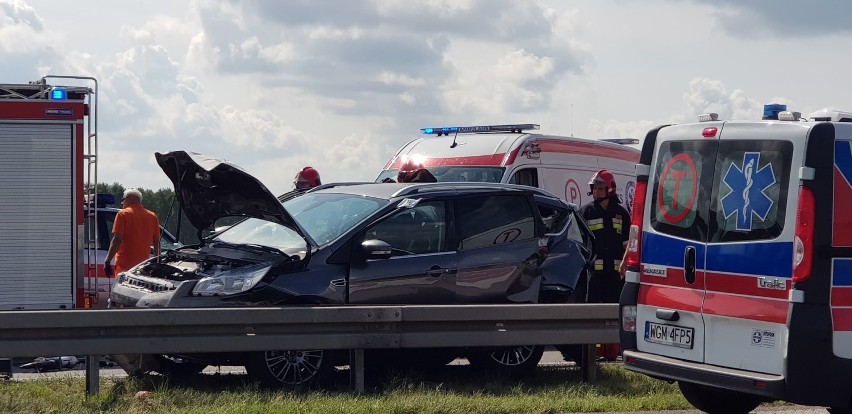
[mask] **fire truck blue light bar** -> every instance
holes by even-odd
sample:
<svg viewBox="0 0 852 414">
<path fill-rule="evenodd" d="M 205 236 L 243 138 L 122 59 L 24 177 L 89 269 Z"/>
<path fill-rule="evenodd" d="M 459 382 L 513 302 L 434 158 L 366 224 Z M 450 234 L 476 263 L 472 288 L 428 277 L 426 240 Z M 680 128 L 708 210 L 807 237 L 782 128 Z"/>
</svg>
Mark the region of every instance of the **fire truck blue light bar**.
<svg viewBox="0 0 852 414">
<path fill-rule="evenodd" d="M 63 89 L 57 88 L 55 88 L 51 90 L 51 99 L 54 100 L 67 100 L 67 91 Z"/>
<path fill-rule="evenodd" d="M 421 133 L 431 135 L 447 135 L 453 133 L 473 133 L 496 132 L 515 132 L 519 133 L 525 130 L 537 130 L 541 127 L 537 124 L 510 124 L 508 125 L 492 125 L 476 126 L 454 127 L 421 128 Z"/>
</svg>

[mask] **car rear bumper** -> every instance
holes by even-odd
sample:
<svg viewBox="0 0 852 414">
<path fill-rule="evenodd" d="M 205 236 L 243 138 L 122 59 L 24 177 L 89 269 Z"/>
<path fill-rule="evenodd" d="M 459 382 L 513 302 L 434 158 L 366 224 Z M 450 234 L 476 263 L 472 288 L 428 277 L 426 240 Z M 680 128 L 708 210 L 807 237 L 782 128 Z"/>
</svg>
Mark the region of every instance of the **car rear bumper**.
<svg viewBox="0 0 852 414">
<path fill-rule="evenodd" d="M 785 376 L 768 374 L 709 365 L 672 358 L 642 352 L 635 350 L 625 350 L 623 356 L 625 367 L 629 370 L 645 374 L 660 379 L 674 381 L 682 381 L 731 390 L 762 396 L 772 400 L 784 399 L 785 391 Z"/>
</svg>

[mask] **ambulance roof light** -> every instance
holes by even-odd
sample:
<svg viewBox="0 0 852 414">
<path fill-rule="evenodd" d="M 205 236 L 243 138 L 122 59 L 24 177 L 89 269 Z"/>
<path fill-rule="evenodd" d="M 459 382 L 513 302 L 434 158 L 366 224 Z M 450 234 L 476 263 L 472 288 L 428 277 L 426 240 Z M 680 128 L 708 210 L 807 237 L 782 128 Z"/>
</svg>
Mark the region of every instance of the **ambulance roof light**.
<svg viewBox="0 0 852 414">
<path fill-rule="evenodd" d="M 811 113 L 808 118 L 813 121 L 824 121 L 847 122 L 852 122 L 852 112 L 847 112 L 835 110 L 834 109 L 824 108 Z"/>
<path fill-rule="evenodd" d="M 707 113 L 703 114 L 700 114 L 698 118 L 700 122 L 718 121 L 718 113 Z"/>
<path fill-rule="evenodd" d="M 788 111 L 783 111 L 778 113 L 778 120 L 783 121 L 799 121 L 801 117 L 801 113 L 800 112 Z"/>
<path fill-rule="evenodd" d="M 520 133 L 525 130 L 537 130 L 541 127 L 537 124 L 509 124 L 507 125 L 492 125 L 476 126 L 454 127 L 421 128 L 421 133 L 431 135 L 435 135 L 439 136 L 444 135 L 448 135 L 452 133 L 474 133 L 501 132 Z"/>
<path fill-rule="evenodd" d="M 778 115 L 779 113 L 787 110 L 787 105 L 783 104 L 765 104 L 763 114 L 762 120 L 778 120 Z"/>
<path fill-rule="evenodd" d="M 51 96 L 51 100 L 67 100 L 68 98 L 66 89 L 54 87 L 51 91 L 50 96 Z"/>
</svg>

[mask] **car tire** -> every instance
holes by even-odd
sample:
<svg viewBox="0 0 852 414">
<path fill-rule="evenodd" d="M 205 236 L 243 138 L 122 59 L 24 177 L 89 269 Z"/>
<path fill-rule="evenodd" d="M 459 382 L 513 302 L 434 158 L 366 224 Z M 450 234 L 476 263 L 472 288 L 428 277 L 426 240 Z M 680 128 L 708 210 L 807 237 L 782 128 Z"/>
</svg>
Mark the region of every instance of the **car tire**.
<svg viewBox="0 0 852 414">
<path fill-rule="evenodd" d="M 521 376 L 531 374 L 535 369 L 543 356 L 544 346 L 538 345 L 523 345 L 525 346 L 510 347 L 482 350 L 476 350 L 468 353 L 467 358 L 471 365 L 477 369 L 512 376 Z"/>
<path fill-rule="evenodd" d="M 199 374 L 209 365 L 181 357 L 169 355 L 153 355 L 159 364 L 158 370 L 156 371 L 165 376 L 178 377 L 186 377 Z"/>
<path fill-rule="evenodd" d="M 335 369 L 326 356 L 328 351 L 318 350 L 279 350 L 275 351 L 252 352 L 249 356 L 245 367 L 250 378 L 264 386 L 274 388 L 284 388 L 297 389 L 310 388 L 320 385 Z"/>
<path fill-rule="evenodd" d="M 696 408 L 709 414 L 745 414 L 750 412 L 766 400 L 759 396 L 728 390 L 705 386 L 687 382 L 679 381 L 678 384 L 681 391 L 686 400 Z"/>
</svg>

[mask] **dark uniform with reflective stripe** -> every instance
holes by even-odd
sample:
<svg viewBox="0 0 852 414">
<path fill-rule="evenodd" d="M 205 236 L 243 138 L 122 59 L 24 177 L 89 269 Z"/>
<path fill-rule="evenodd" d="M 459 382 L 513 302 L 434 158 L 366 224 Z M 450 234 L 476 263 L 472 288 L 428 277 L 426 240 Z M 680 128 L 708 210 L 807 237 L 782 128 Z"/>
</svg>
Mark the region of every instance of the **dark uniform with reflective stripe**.
<svg viewBox="0 0 852 414">
<path fill-rule="evenodd" d="M 626 209 L 619 204 L 615 198 L 611 198 L 606 211 L 597 200 L 583 206 L 579 212 L 584 218 L 595 237 L 595 247 L 596 259 L 594 265 L 594 272 L 588 283 L 587 302 L 592 303 L 618 303 L 620 294 L 624 283 L 619 274 L 619 268 L 629 234 L 630 216 Z"/>
</svg>

